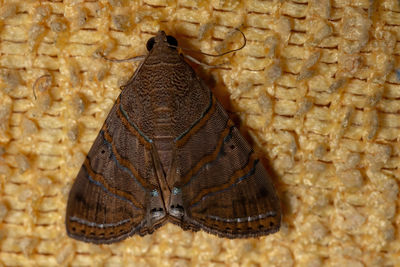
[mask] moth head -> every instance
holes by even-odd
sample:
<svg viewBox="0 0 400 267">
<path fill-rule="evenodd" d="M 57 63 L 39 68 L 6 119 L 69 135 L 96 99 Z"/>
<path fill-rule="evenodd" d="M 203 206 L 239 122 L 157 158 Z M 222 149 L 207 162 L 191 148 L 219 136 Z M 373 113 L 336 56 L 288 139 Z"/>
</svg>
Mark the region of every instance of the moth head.
<svg viewBox="0 0 400 267">
<path fill-rule="evenodd" d="M 149 52 L 150 52 L 156 43 L 165 43 L 169 46 L 175 48 L 177 47 L 178 43 L 176 39 L 172 36 L 166 35 L 164 31 L 159 31 L 155 37 L 151 37 L 147 42 L 146 47 Z"/>
</svg>

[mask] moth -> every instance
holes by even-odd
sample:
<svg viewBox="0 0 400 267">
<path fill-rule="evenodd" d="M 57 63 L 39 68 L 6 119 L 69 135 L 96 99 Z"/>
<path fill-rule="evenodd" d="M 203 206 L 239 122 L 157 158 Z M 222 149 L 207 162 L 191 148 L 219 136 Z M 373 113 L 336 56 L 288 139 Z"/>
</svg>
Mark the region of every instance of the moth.
<svg viewBox="0 0 400 267">
<path fill-rule="evenodd" d="M 280 229 L 281 215 L 280 204 L 269 175 L 260 161 L 215 97 L 177 50 L 177 40 L 161 31 L 147 41 L 148 54 L 122 90 L 92 146 L 81 168 L 71 189 L 66 210 L 66 229 L 69 236 L 78 240 L 95 243 L 114 243 L 136 234 L 142 235 L 150 234 L 169 221 L 187 230 L 197 231 L 201 229 L 209 233 L 228 238 L 241 238 L 256 237 L 276 232 Z"/>
</svg>

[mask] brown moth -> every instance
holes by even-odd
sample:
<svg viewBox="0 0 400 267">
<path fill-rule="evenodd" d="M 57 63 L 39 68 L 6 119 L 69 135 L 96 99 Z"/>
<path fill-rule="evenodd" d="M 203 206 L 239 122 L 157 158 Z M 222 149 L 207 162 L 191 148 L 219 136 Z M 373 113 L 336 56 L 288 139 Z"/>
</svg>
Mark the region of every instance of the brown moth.
<svg viewBox="0 0 400 267">
<path fill-rule="evenodd" d="M 258 237 L 276 232 L 280 229 L 281 215 L 280 204 L 269 175 L 249 145 L 239 132 L 220 104 L 176 49 L 177 40 L 161 31 L 147 42 L 148 55 L 125 86 L 117 99 L 87 156 L 70 191 L 66 213 L 66 228 L 69 236 L 82 241 L 97 243 L 114 243 L 136 234 L 143 235 L 150 234 L 168 221 L 194 231 L 202 230 L 222 237 L 233 238 Z"/>
</svg>

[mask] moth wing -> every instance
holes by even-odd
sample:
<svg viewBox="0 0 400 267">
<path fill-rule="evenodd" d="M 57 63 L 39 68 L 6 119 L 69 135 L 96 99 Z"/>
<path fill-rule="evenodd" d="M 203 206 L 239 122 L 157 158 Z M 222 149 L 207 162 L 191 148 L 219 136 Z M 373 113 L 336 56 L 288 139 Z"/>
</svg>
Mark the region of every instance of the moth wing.
<svg viewBox="0 0 400 267">
<path fill-rule="evenodd" d="M 86 159 L 79 172 L 70 192 L 66 213 L 66 228 L 69 236 L 82 241 L 97 243 L 113 243 L 124 239 L 134 234 L 144 235 L 152 232 L 163 224 L 166 219 L 164 206 L 156 179 L 155 168 L 152 159 L 150 145 L 130 123 L 121 110 L 120 98 L 118 98 L 88 154 Z"/>
<path fill-rule="evenodd" d="M 281 213 L 280 205 L 270 177 L 262 164 L 255 156 L 254 152 L 217 101 L 213 98 L 213 108 L 209 109 L 209 114 L 204 114 L 205 120 L 201 119 L 186 136 L 177 142 L 177 169 L 180 175 L 174 182 L 170 202 L 169 212 L 173 217 L 173 222 L 178 224 L 185 228 L 196 230 L 200 228 L 210 233 L 229 238 L 242 238 L 260 236 L 276 232 L 280 229 Z"/>
</svg>

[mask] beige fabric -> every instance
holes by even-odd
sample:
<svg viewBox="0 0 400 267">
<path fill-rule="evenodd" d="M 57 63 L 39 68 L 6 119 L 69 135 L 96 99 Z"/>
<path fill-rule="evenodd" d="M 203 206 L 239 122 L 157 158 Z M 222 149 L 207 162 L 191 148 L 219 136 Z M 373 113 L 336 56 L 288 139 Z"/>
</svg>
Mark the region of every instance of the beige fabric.
<svg viewBox="0 0 400 267">
<path fill-rule="evenodd" d="M 254 0 L 186 1 L 158 0 L 126 1 L 21 1 L 0 1 L 0 265 L 11 266 L 255 266 L 400 266 L 399 215 L 398 181 L 400 177 L 400 73 L 397 77 L 400 31 L 400 10 L 398 0 L 326 0 L 268 1 Z M 220 52 L 240 46 L 242 40 L 234 27 L 240 27 L 247 36 L 247 46 L 236 54 L 215 58 L 189 53 L 201 61 L 214 65 L 226 63 L 223 67 L 207 70 L 197 65 L 196 70 L 237 120 L 264 157 L 274 180 L 284 211 L 281 232 L 258 239 L 236 240 L 222 239 L 202 232 L 191 233 L 169 224 L 150 236 L 130 238 L 117 244 L 100 246 L 75 241 L 66 236 L 64 224 L 65 208 L 69 189 L 97 133 L 120 91 L 119 86 L 124 84 L 137 67 L 138 63 L 110 63 L 99 57 L 102 52 L 112 59 L 146 54 L 145 43 L 159 28 L 177 37 L 181 46 L 212 53 Z"/>
</svg>

